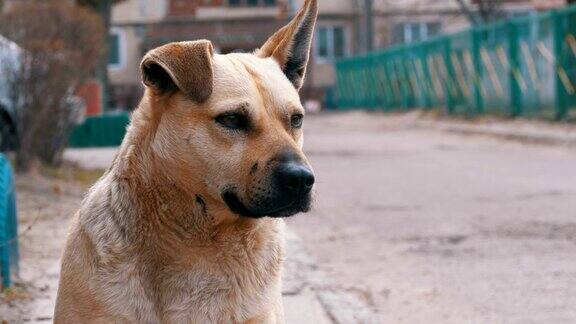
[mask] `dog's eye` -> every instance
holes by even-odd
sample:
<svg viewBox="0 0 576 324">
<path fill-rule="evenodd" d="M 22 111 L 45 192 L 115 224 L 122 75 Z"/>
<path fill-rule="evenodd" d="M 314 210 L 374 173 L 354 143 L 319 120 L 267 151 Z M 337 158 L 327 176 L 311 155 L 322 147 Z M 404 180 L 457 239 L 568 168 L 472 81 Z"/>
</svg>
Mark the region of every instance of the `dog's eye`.
<svg viewBox="0 0 576 324">
<path fill-rule="evenodd" d="M 235 130 L 246 130 L 248 127 L 248 120 L 246 116 L 242 114 L 238 113 L 225 113 L 215 117 L 215 121 L 221 125 L 227 128 Z"/>
<path fill-rule="evenodd" d="M 303 121 L 303 115 L 301 114 L 296 114 L 291 116 L 291 127 L 297 129 L 302 127 Z"/>
</svg>

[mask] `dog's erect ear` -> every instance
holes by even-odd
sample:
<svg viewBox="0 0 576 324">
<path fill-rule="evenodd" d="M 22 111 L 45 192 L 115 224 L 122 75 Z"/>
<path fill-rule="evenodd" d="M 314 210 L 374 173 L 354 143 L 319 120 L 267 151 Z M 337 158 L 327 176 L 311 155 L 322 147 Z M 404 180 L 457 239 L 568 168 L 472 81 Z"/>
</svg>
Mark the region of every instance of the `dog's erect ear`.
<svg viewBox="0 0 576 324">
<path fill-rule="evenodd" d="M 205 102 L 212 93 L 213 85 L 213 68 L 212 64 L 213 54 L 213 48 L 211 43 L 206 40 L 171 43 L 154 49 L 148 52 L 144 57 L 141 63 L 141 71 L 144 84 L 158 93 L 163 94 L 178 89 L 195 101 L 199 103 Z"/>
<path fill-rule="evenodd" d="M 317 5 L 317 0 L 306 0 L 306 2 L 289 24 L 283 27 L 268 39 L 267 42 L 255 53 L 260 57 L 273 57 L 280 65 L 287 78 L 291 81 L 295 88 L 299 90 L 302 86 L 310 53 L 311 46 L 316 19 L 318 10 Z"/>
</svg>

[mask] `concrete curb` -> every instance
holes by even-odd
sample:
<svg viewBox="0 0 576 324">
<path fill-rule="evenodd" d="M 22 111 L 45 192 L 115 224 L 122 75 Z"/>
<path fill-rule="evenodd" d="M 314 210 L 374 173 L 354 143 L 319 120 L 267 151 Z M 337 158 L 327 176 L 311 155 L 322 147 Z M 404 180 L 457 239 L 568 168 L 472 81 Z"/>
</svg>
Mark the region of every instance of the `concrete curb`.
<svg viewBox="0 0 576 324">
<path fill-rule="evenodd" d="M 463 121 L 454 121 L 436 120 L 416 119 L 415 126 L 423 128 L 434 129 L 446 132 L 464 135 L 479 136 L 486 136 L 504 140 L 512 141 L 530 144 L 557 146 L 566 147 L 572 149 L 576 149 L 576 127 L 565 127 L 561 125 L 548 125 L 540 122 L 522 121 L 482 122 L 478 123 Z"/>
</svg>

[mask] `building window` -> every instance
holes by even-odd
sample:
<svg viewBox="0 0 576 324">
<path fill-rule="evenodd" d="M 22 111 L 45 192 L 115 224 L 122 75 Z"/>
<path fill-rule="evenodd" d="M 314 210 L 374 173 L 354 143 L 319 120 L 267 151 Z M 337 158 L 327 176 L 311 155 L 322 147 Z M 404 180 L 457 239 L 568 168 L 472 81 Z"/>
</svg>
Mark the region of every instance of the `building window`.
<svg viewBox="0 0 576 324">
<path fill-rule="evenodd" d="M 228 2 L 229 6 L 233 7 L 248 6 L 246 7 L 267 6 L 275 6 L 277 2 L 276 0 L 228 0 Z"/>
<path fill-rule="evenodd" d="M 346 41 L 346 35 L 344 27 L 340 26 L 318 26 L 315 37 L 315 53 L 317 58 L 324 60 L 332 60 L 347 56 Z"/>
<path fill-rule="evenodd" d="M 392 39 L 394 43 L 408 43 L 421 41 L 429 38 L 436 35 L 440 33 L 441 26 L 439 22 L 409 22 L 405 23 L 401 23 L 394 26 Z"/>
<path fill-rule="evenodd" d="M 108 67 L 112 69 L 118 69 L 122 68 L 123 64 L 123 53 L 124 39 L 123 35 L 121 31 L 117 29 L 112 29 L 109 35 L 108 42 Z"/>
</svg>

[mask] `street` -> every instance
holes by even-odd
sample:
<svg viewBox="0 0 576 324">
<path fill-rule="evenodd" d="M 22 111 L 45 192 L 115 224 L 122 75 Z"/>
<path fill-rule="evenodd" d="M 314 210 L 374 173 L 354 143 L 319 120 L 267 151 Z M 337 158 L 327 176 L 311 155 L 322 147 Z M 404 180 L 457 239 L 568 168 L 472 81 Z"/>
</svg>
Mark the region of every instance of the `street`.
<svg viewBox="0 0 576 324">
<path fill-rule="evenodd" d="M 339 286 L 331 288 L 354 291 L 392 323 L 565 323 L 576 322 L 576 151 L 562 148 L 519 144 L 482 137 L 455 135 L 414 126 L 411 120 L 399 115 L 349 113 L 307 117 L 305 147 L 315 169 L 317 181 L 315 210 L 311 214 L 297 216 L 289 220 L 290 227 L 299 235 L 321 269 Z"/>
</svg>

